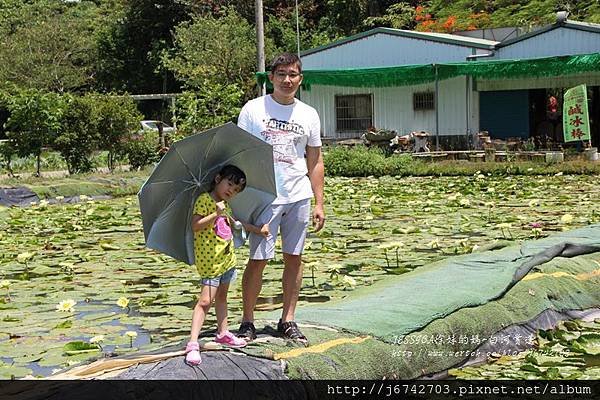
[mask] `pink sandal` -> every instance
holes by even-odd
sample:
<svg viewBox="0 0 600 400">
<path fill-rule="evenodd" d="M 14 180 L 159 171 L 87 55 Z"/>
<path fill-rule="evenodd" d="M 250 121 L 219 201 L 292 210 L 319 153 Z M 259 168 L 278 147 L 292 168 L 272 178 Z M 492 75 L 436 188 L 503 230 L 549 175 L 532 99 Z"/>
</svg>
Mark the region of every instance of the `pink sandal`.
<svg viewBox="0 0 600 400">
<path fill-rule="evenodd" d="M 199 350 L 199 343 L 197 342 L 190 342 L 192 341 L 188 342 L 185 350 L 186 354 L 185 361 L 187 365 L 194 366 L 199 365 L 202 361 Z"/>
<path fill-rule="evenodd" d="M 215 342 L 229 347 L 236 348 L 241 348 L 246 346 L 247 342 L 243 339 L 236 336 L 229 331 L 226 331 L 221 334 L 217 334 L 216 339 L 215 337 Z"/>
</svg>

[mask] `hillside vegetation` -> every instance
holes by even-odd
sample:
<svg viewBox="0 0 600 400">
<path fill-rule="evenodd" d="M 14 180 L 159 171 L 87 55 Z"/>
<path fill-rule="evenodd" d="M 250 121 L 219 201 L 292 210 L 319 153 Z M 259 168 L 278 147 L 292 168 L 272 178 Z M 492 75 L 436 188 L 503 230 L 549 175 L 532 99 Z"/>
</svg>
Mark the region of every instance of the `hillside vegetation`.
<svg viewBox="0 0 600 400">
<path fill-rule="evenodd" d="M 254 0 L 85 0 L 75 1 L 53 0 L 0 0 L 0 37 L 0 89 L 33 88 L 56 92 L 108 92 L 149 93 L 172 92 L 191 89 L 209 98 L 225 93 L 236 102 L 242 102 L 253 94 L 255 62 Z M 452 32 L 458 30 L 513 26 L 529 28 L 554 22 L 556 10 L 570 10 L 570 19 L 600 23 L 600 3 L 596 0 L 441 0 L 419 1 L 367 0 L 298 0 L 301 49 L 307 49 L 378 26 L 427 31 Z M 264 12 L 267 60 L 279 51 L 296 51 L 296 23 L 294 1 L 264 0 Z"/>
</svg>

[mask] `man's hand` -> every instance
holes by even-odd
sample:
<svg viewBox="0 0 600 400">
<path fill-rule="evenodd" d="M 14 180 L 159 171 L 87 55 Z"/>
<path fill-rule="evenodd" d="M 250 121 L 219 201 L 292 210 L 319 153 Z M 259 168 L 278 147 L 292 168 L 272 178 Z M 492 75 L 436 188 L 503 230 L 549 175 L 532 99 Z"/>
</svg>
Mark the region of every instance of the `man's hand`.
<svg viewBox="0 0 600 400">
<path fill-rule="evenodd" d="M 325 222 L 325 214 L 323 205 L 324 201 L 323 186 L 324 188 L 324 168 L 321 150 L 321 147 L 316 147 L 306 146 L 306 158 L 308 171 L 308 175 L 315 200 L 315 206 L 312 214 L 313 222 L 313 226 L 316 232 L 320 231 L 323 227 Z"/>
<path fill-rule="evenodd" d="M 312 216 L 313 218 L 313 226 L 316 232 L 320 231 L 323 227 L 325 222 L 325 216 L 324 209 L 322 205 L 316 205 L 313 210 Z"/>
<path fill-rule="evenodd" d="M 225 205 L 224 201 L 221 201 L 216 203 L 216 215 L 219 216 L 223 215 L 226 206 Z"/>
<path fill-rule="evenodd" d="M 264 224 L 261 228 L 260 226 L 259 234 L 265 236 L 263 237 L 268 237 L 270 233 L 269 229 L 269 225 L 268 224 Z"/>
</svg>

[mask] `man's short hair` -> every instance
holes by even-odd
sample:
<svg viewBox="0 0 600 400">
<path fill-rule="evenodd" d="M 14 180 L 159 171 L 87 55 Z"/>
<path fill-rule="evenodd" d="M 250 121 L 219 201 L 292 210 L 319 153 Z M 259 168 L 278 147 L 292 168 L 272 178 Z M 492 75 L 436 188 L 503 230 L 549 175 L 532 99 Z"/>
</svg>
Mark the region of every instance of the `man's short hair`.
<svg viewBox="0 0 600 400">
<path fill-rule="evenodd" d="M 272 61 L 270 68 L 271 73 L 274 73 L 280 65 L 289 65 L 296 64 L 298 68 L 300 73 L 302 73 L 302 63 L 299 57 L 295 54 L 286 52 L 279 55 Z"/>
</svg>

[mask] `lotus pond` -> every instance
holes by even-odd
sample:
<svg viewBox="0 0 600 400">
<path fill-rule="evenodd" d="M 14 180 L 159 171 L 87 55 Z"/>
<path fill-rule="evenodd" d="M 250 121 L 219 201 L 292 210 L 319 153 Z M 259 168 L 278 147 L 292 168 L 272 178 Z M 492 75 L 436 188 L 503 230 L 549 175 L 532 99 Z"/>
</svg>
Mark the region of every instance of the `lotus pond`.
<svg viewBox="0 0 600 400">
<path fill-rule="evenodd" d="M 145 248 L 137 200 L 134 196 L 98 201 L 82 196 L 77 204 L 48 204 L 44 201 L 27 208 L 0 208 L 0 378 L 48 375 L 77 363 L 106 354 L 119 354 L 141 350 L 150 350 L 181 342 L 187 337 L 198 285 L 195 269 Z M 478 174 L 470 177 L 370 178 L 328 178 L 326 183 L 327 219 L 325 230 L 309 236 L 304 257 L 305 269 L 300 305 L 343 297 L 356 287 L 370 284 L 391 274 L 401 274 L 442 258 L 481 250 L 507 242 L 543 237 L 555 231 L 572 229 L 600 221 L 600 189 L 597 176 L 513 176 L 503 177 Z M 282 262 L 279 257 L 266 269 L 263 289 L 257 309 L 265 311 L 281 308 L 282 297 L 280 281 Z M 238 280 L 230 292 L 230 325 L 235 326 L 241 314 L 241 290 Z M 214 316 L 210 316 L 205 326 L 210 329 L 215 326 Z M 476 372 L 468 370 L 462 376 L 475 378 Z M 247 249 L 241 249 L 239 259 L 247 258 Z M 485 370 L 487 376 L 499 376 Z"/>
</svg>

